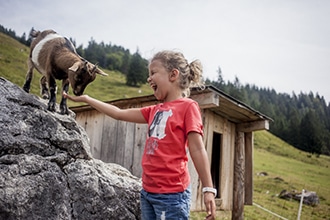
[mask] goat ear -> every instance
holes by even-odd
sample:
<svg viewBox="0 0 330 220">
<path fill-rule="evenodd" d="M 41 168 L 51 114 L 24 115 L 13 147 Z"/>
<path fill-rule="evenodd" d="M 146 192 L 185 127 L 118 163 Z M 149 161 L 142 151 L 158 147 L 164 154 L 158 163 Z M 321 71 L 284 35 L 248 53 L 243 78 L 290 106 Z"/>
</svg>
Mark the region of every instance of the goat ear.
<svg viewBox="0 0 330 220">
<path fill-rule="evenodd" d="M 78 70 L 79 66 L 80 63 L 78 62 L 75 63 L 68 69 L 74 72 L 76 72 Z"/>
<path fill-rule="evenodd" d="M 88 61 L 86 61 L 85 60 L 83 69 L 86 73 L 88 69 Z"/>
</svg>

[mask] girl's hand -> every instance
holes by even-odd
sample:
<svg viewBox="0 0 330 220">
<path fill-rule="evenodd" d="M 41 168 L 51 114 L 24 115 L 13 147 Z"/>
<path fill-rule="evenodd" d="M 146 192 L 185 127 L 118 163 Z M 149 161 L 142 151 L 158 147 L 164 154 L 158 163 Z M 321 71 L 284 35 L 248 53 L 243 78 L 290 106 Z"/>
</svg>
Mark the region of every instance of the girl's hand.
<svg viewBox="0 0 330 220">
<path fill-rule="evenodd" d="M 206 215 L 205 220 L 215 220 L 216 218 L 216 212 L 215 197 L 213 193 L 209 192 L 205 192 L 204 195 L 204 202 L 206 207 L 207 217 Z"/>
<path fill-rule="evenodd" d="M 63 94 L 62 92 L 63 97 L 73 101 L 76 102 L 86 102 L 86 101 L 88 97 L 88 95 L 75 96 L 71 96 L 67 94 L 67 93 L 63 91 Z"/>
</svg>

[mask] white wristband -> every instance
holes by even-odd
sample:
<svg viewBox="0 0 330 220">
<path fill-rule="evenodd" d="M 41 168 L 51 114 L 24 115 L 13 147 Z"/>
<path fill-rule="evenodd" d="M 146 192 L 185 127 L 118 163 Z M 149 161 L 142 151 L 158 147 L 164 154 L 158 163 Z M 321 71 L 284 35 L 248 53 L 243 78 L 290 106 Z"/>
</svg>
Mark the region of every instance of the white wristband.
<svg viewBox="0 0 330 220">
<path fill-rule="evenodd" d="M 214 194 L 216 198 L 217 194 L 217 190 L 215 188 L 209 187 L 203 187 L 202 190 L 203 193 L 208 192 L 210 192 Z"/>
</svg>

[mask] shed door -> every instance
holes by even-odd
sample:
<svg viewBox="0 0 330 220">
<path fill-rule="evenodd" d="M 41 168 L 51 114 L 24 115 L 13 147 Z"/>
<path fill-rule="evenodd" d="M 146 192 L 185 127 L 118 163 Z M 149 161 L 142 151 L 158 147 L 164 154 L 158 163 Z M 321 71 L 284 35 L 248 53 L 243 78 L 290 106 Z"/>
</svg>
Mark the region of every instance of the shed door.
<svg viewBox="0 0 330 220">
<path fill-rule="evenodd" d="M 220 198 L 221 197 L 220 192 L 221 187 L 220 186 L 220 181 L 221 183 L 220 177 L 221 165 L 220 161 L 221 157 L 221 151 L 222 145 L 221 147 L 222 139 L 222 134 L 214 132 L 213 133 L 212 150 L 211 169 L 211 173 L 214 187 L 216 188 L 218 193 L 217 194 L 216 198 Z"/>
</svg>

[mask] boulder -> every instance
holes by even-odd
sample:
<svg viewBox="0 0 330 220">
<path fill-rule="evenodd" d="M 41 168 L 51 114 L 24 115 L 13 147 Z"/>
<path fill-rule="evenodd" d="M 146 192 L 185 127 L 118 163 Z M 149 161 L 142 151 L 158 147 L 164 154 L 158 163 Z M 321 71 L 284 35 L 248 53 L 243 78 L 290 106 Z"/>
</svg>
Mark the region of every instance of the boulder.
<svg viewBox="0 0 330 220">
<path fill-rule="evenodd" d="M 0 206 L 0 219 L 16 220 L 25 219 L 140 219 L 140 200 L 141 180 L 119 165 L 110 163 L 105 163 L 92 157 L 87 135 L 83 128 L 76 123 L 73 112 L 67 115 L 47 111 L 47 101 L 26 92 L 16 85 L 3 78 L 0 78 Z"/>
<path fill-rule="evenodd" d="M 320 202 L 319 203 L 319 198 L 315 192 L 305 190 L 303 194 L 302 193 L 295 190 L 290 191 L 284 190 L 283 189 L 279 195 L 279 199 L 280 198 L 288 200 L 294 199 L 292 200 L 300 201 L 302 196 L 303 196 L 303 204 L 311 206 L 317 206 Z"/>
</svg>

